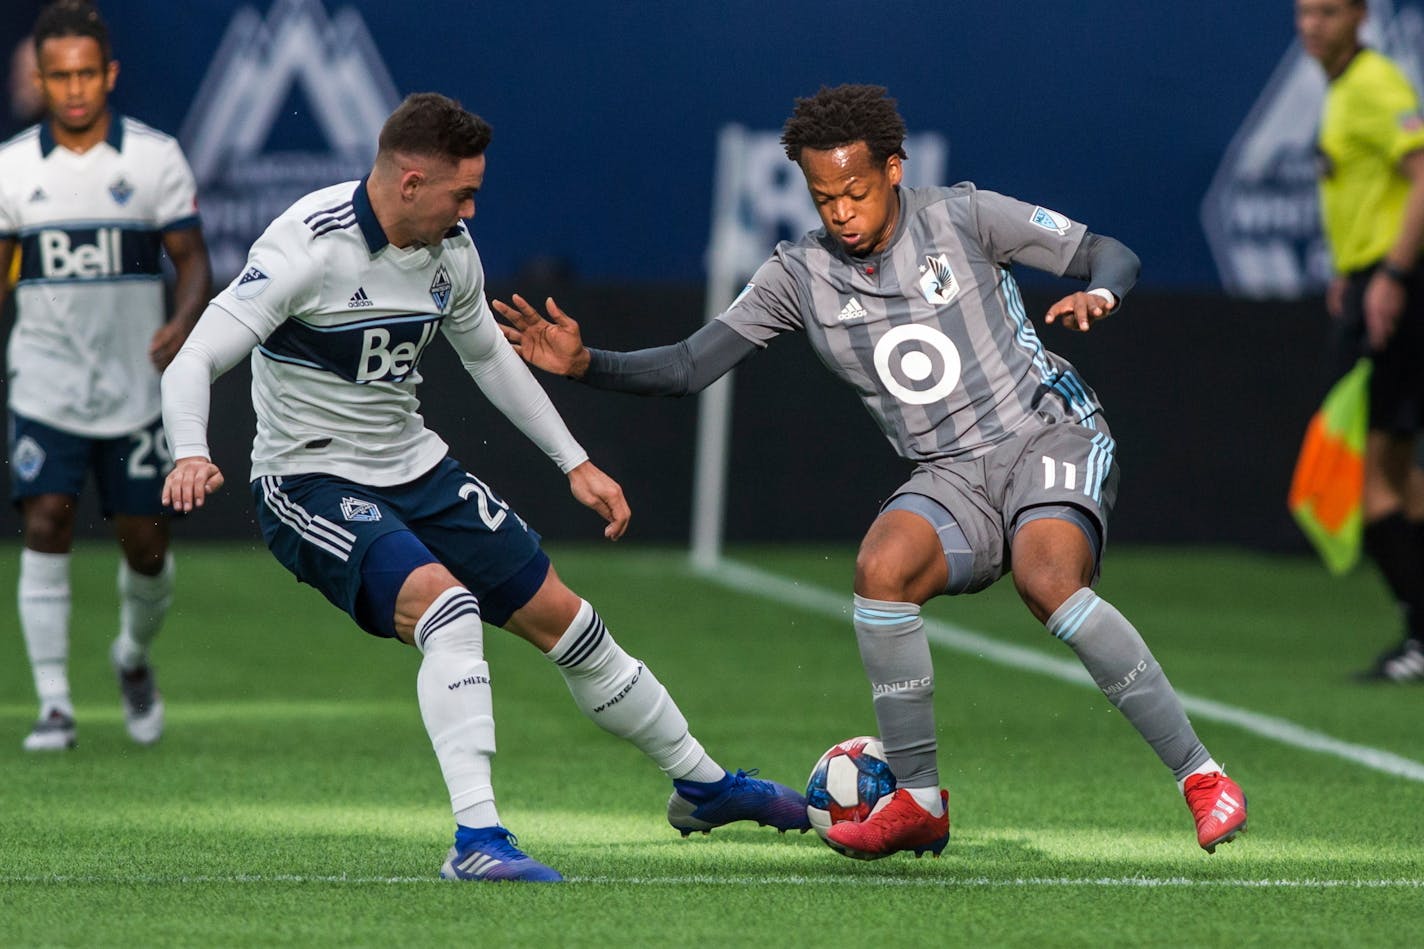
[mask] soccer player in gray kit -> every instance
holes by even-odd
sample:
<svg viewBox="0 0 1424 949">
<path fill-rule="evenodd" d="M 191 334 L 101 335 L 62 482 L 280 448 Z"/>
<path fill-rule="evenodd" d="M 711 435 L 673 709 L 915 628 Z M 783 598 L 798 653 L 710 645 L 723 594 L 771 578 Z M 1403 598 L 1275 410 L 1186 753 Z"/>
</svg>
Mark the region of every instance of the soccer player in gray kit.
<svg viewBox="0 0 1424 949">
<path fill-rule="evenodd" d="M 504 334 L 530 364 L 601 388 L 657 395 L 695 394 L 783 333 L 802 331 L 826 367 L 854 388 L 899 455 L 916 467 L 884 506 L 861 543 L 855 571 L 854 625 L 882 741 L 898 787 L 890 803 L 863 823 L 838 823 L 828 832 L 831 844 L 851 857 L 875 858 L 904 850 L 939 853 L 949 840 L 948 793 L 940 790 L 933 705 L 934 669 L 919 610 L 931 597 L 981 591 L 1012 569 L 1016 589 L 1037 619 L 1074 650 L 1101 690 L 1143 736 L 1177 779 L 1196 824 L 1199 845 L 1209 852 L 1247 828 L 1246 798 L 1197 737 L 1173 688 L 1136 629 L 1093 590 L 1118 481 L 1114 442 L 1094 393 L 1069 363 L 1044 348 L 1028 318 L 1010 266 L 1020 264 L 1086 281 L 1089 289 L 1068 295 L 1049 307 L 1045 320 L 1081 332 L 1117 309 L 1136 278 L 1139 261 L 1125 246 L 1049 209 L 961 183 L 952 187 L 902 188 L 905 124 L 882 86 L 842 85 L 799 100 L 781 135 L 787 156 L 801 168 L 823 226 L 794 242 L 781 242 L 726 311 L 678 344 L 623 353 L 585 348 L 578 325 L 550 299 L 544 316 L 520 297 L 493 305 L 508 322 Z"/>
</svg>

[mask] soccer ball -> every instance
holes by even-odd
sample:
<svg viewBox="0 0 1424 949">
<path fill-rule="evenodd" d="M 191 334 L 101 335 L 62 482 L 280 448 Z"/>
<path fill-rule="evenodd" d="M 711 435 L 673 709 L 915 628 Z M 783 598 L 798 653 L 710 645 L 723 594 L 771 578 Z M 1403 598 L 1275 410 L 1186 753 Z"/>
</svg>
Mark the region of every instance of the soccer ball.
<svg viewBox="0 0 1424 949">
<path fill-rule="evenodd" d="M 846 821 L 862 822 L 889 802 L 896 788 L 896 780 L 886 760 L 882 744 L 877 737 L 861 736 L 839 742 L 824 753 L 814 767 L 809 778 L 806 794 L 808 820 L 824 842 L 828 829 L 834 824 Z"/>
</svg>

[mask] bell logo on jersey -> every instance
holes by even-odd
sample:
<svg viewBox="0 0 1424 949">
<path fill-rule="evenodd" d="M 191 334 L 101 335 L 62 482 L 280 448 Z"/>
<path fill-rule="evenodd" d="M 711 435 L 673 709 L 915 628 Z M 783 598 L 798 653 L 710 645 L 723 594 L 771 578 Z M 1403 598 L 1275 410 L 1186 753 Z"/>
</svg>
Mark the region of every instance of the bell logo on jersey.
<svg viewBox="0 0 1424 949">
<path fill-rule="evenodd" d="M 355 378 L 356 383 L 367 383 L 375 381 L 403 381 L 415 367 L 424 349 L 436 332 L 439 323 L 432 321 L 422 325 L 418 339 L 412 341 L 408 340 L 391 347 L 391 331 L 384 327 L 372 327 L 364 330 L 362 336 L 362 346 Z"/>
<path fill-rule="evenodd" d="M 95 240 L 93 244 L 72 242 L 70 234 L 64 230 L 44 229 L 38 235 L 41 277 L 47 279 L 83 278 L 90 279 L 119 275 L 123 273 L 121 259 L 122 230 L 116 226 L 95 229 Z"/>
</svg>

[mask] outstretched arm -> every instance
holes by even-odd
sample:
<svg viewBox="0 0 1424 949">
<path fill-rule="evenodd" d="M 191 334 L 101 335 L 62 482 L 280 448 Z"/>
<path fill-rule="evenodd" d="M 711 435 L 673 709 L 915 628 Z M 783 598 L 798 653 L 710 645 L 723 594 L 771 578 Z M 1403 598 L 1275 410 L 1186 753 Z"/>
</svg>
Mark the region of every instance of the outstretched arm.
<svg viewBox="0 0 1424 949">
<path fill-rule="evenodd" d="M 626 531 L 631 514 L 620 485 L 588 460 L 588 455 L 573 437 L 545 392 L 495 328 L 494 320 L 486 314 L 484 318 L 457 325 L 447 321 L 443 331 L 465 367 L 490 402 L 553 460 L 568 477 L 571 492 L 578 501 L 598 513 L 607 523 L 603 532 L 606 538 L 617 541 Z"/>
<path fill-rule="evenodd" d="M 551 297 L 547 302 L 547 319 L 518 295 L 513 296 L 514 308 L 495 300 L 492 305 L 510 324 L 500 328 L 523 359 L 544 370 L 582 381 L 594 387 L 637 394 L 680 396 L 699 392 L 758 350 L 755 344 L 715 319 L 679 343 L 625 353 L 585 348 L 577 322 L 562 311 Z"/>
<path fill-rule="evenodd" d="M 1066 329 L 1085 332 L 1098 320 L 1115 311 L 1135 282 L 1140 268 L 1140 261 L 1129 248 L 1112 238 L 1089 233 L 1084 237 L 1064 275 L 1086 280 L 1090 289 L 1070 294 L 1050 306 L 1045 319 L 1048 324 L 1059 320 Z"/>
<path fill-rule="evenodd" d="M 220 307 L 210 306 L 164 373 L 161 383 L 164 425 L 176 461 L 163 486 L 162 503 L 182 513 L 203 506 L 206 496 L 220 489 L 225 480 L 218 466 L 212 463 L 207 441 L 211 383 L 219 376 L 235 365 L 259 343 L 258 338 L 249 328 Z"/>
</svg>

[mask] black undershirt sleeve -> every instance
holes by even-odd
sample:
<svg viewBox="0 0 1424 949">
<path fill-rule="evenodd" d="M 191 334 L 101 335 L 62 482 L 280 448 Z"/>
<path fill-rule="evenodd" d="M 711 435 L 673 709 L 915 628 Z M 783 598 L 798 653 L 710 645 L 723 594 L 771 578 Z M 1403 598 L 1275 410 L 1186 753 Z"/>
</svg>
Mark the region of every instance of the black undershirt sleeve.
<svg viewBox="0 0 1424 949">
<path fill-rule="evenodd" d="M 712 320 L 686 339 L 675 344 L 626 352 L 617 352 L 590 348 L 590 364 L 581 381 L 593 387 L 645 395 L 680 396 L 697 393 L 754 353 L 758 347 L 720 321 Z"/>
<path fill-rule="evenodd" d="M 1120 303 L 1135 283 L 1140 269 L 1140 261 L 1136 254 L 1120 242 L 1110 237 L 1087 232 L 1065 271 L 1065 275 L 1087 281 L 1092 289 L 1100 288 L 1109 290 Z"/>
</svg>

